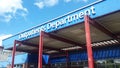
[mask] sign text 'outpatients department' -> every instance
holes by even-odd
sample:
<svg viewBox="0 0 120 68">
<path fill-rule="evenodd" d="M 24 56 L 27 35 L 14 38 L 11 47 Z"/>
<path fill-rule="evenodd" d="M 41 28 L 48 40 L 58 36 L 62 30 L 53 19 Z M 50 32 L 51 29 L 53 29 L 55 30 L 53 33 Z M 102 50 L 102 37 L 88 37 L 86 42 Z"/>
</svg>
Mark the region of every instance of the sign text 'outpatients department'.
<svg viewBox="0 0 120 68">
<path fill-rule="evenodd" d="M 69 14 L 59 18 L 55 20 L 49 22 L 38 27 L 32 29 L 28 31 L 24 32 L 20 34 L 19 35 L 19 39 L 27 39 L 33 36 L 34 35 L 40 34 L 39 33 L 40 31 L 51 32 L 49 31 L 54 31 L 54 30 L 62 28 L 64 26 L 68 26 L 74 23 L 74 24 L 77 23 L 84 18 L 85 15 L 90 15 L 88 16 L 93 15 L 95 15 L 96 14 L 95 9 L 95 8 L 96 7 L 92 6 L 88 8 L 81 11 L 82 10 L 77 10 L 76 12 L 72 13 Z"/>
</svg>

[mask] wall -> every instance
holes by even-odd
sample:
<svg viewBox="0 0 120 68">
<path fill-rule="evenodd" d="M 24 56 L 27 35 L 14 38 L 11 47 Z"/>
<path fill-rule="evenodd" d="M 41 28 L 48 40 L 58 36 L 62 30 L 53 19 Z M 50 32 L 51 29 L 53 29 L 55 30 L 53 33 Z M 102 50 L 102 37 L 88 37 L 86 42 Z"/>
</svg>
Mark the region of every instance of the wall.
<svg viewBox="0 0 120 68">
<path fill-rule="evenodd" d="M 93 48 L 93 58 L 96 60 L 111 59 L 111 58 L 114 59 L 120 58 L 120 46 L 119 45 L 115 45 L 113 46 L 106 46 L 97 48 Z M 70 62 L 77 61 L 87 61 L 87 54 L 86 50 L 82 50 L 82 51 L 73 52 L 69 53 L 69 60 Z M 57 57 L 59 58 L 54 58 L 49 61 L 52 63 L 57 63 L 66 62 L 66 57 Z"/>
</svg>

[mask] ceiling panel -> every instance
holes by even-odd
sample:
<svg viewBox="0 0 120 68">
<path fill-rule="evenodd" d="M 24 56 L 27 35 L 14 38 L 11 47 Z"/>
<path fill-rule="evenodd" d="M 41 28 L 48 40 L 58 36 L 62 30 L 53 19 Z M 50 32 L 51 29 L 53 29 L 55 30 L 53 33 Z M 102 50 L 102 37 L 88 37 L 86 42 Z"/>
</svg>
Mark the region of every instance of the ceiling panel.
<svg viewBox="0 0 120 68">
<path fill-rule="evenodd" d="M 66 47 L 73 46 L 73 45 L 60 41 L 53 39 L 51 40 L 50 40 L 46 42 L 44 42 L 44 46 L 55 48 L 59 48 L 58 49 Z"/>
<path fill-rule="evenodd" d="M 82 45 L 86 43 L 85 36 L 84 23 L 82 23 L 69 27 L 50 33 L 60 37 L 71 40 L 72 41 L 82 44 Z M 120 18 L 119 20 L 120 16 L 120 12 L 116 12 L 118 13 L 111 14 L 100 18 L 95 19 L 96 21 L 107 29 L 111 31 L 112 33 L 117 34 L 115 33 L 120 33 Z M 76 46 L 75 45 L 69 44 L 59 40 L 55 39 L 52 38 L 48 36 L 49 37 L 44 37 L 44 46 L 49 47 L 55 49 L 62 49 L 66 48 L 71 49 L 75 48 L 75 47 L 72 46 Z M 112 37 L 108 37 L 110 36 L 106 34 L 102 31 L 101 31 L 93 26 L 91 24 L 90 26 L 91 34 L 91 38 L 93 43 L 96 42 L 98 44 L 98 42 L 102 42 L 101 41 L 113 39 Z M 26 42 L 38 45 L 39 43 L 39 37 L 37 37 L 27 40 L 26 41 Z M 19 49 L 26 50 L 32 50 L 36 49 L 36 48 L 28 46 L 20 46 Z M 46 52 L 50 51 L 48 50 L 50 49 L 46 50 L 44 51 Z M 99 43 L 101 45 L 104 43 Z M 81 48 L 82 47 L 77 47 L 77 48 Z M 73 48 L 70 48 L 70 47 L 74 47 Z M 96 45 L 95 43 L 94 45 Z"/>
<path fill-rule="evenodd" d="M 80 24 L 64 29 L 59 31 L 57 31 L 57 35 L 58 35 L 65 38 L 78 42 L 82 44 L 85 44 L 85 36 L 84 23 Z M 111 37 L 110 37 L 101 31 L 97 29 L 91 25 L 90 27 L 91 29 L 91 34 L 92 42 L 95 42 L 103 40 L 111 39 Z M 75 29 L 72 29 L 73 28 Z"/>
<path fill-rule="evenodd" d="M 120 33 L 120 12 L 116 12 L 116 13 L 111 14 L 101 18 L 100 18 L 96 20 L 102 24 L 100 25 L 102 25 L 106 28 L 112 32 L 116 34 L 116 33 Z"/>
</svg>

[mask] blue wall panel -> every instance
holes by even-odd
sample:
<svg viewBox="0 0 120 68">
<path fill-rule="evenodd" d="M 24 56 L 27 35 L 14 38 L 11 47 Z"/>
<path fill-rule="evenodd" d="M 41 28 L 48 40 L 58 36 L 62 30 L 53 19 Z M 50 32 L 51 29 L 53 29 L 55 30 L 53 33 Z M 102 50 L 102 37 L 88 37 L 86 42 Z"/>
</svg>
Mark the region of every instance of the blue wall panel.
<svg viewBox="0 0 120 68">
<path fill-rule="evenodd" d="M 93 49 L 93 58 L 96 60 L 108 59 L 112 59 L 115 58 L 113 59 L 117 58 L 115 59 L 120 58 L 120 46 L 119 45 L 115 45 L 113 46 L 103 47 L 101 48 Z M 69 53 L 69 61 L 73 62 L 74 61 L 84 61 L 88 59 L 87 56 L 87 52 L 85 51 L 77 51 L 79 52 L 75 52 Z M 65 59 L 67 58 L 65 57 L 60 57 L 59 58 L 55 58 L 51 59 L 51 63 L 66 62 Z M 61 61 L 62 58 L 65 60 L 63 61 Z"/>
<path fill-rule="evenodd" d="M 50 63 L 61 63 L 66 62 L 66 57 L 59 57 L 57 58 L 52 58 L 50 61 Z"/>
</svg>

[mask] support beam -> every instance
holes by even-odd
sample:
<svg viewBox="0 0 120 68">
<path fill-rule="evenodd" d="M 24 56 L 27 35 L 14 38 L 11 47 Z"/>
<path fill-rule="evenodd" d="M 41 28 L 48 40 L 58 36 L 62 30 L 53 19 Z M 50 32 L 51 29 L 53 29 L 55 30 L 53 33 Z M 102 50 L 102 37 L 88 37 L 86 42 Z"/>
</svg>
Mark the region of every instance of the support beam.
<svg viewBox="0 0 120 68">
<path fill-rule="evenodd" d="M 15 57 L 16 47 L 17 41 L 15 39 L 13 48 L 12 53 L 12 63 L 11 68 L 14 68 L 14 61 Z"/>
<path fill-rule="evenodd" d="M 49 58 L 54 58 L 66 56 L 66 54 L 49 54 L 52 56 Z"/>
<path fill-rule="evenodd" d="M 117 36 L 107 29 L 100 24 L 96 21 L 90 18 L 89 17 L 90 21 L 89 19 L 90 24 L 94 26 L 94 27 L 98 29 L 109 36 L 113 38 L 118 39 Z"/>
<path fill-rule="evenodd" d="M 115 34 L 120 40 L 120 32 L 119 32 Z"/>
<path fill-rule="evenodd" d="M 45 36 L 47 36 L 60 41 L 70 44 L 77 46 L 80 46 L 84 48 L 85 46 L 81 44 L 68 39 L 63 38 L 56 35 L 55 35 L 48 33 L 44 32 Z"/>
<path fill-rule="evenodd" d="M 17 48 L 18 53 L 19 52 L 23 52 L 32 53 L 38 53 L 38 50 L 26 50 Z"/>
<path fill-rule="evenodd" d="M 38 59 L 38 68 L 42 68 L 42 58 L 43 48 L 43 44 L 44 32 L 42 31 L 40 32 L 39 45 L 39 51 L 38 56 L 39 54 Z"/>
<path fill-rule="evenodd" d="M 19 41 L 17 42 L 26 46 L 29 46 L 38 48 L 39 46 L 38 45 L 27 42 L 23 41 Z M 43 47 L 44 49 L 55 50 L 59 52 L 65 52 L 63 50 L 55 48 L 45 46 Z M 27 51 L 26 50 L 26 52 L 27 52 Z M 36 51 L 35 50 L 35 52 L 36 52 Z"/>
<path fill-rule="evenodd" d="M 117 35 L 113 33 L 100 24 L 96 21 L 90 18 L 89 17 L 90 21 L 89 19 L 91 25 L 92 25 L 96 28 L 98 29 L 112 38 L 118 40 L 120 43 L 120 35 Z"/>
<path fill-rule="evenodd" d="M 23 41 L 19 41 L 17 42 L 26 46 L 34 47 L 38 48 L 39 46 L 38 45 L 27 42 Z"/>
<path fill-rule="evenodd" d="M 87 68 L 94 68 L 94 63 L 92 50 L 91 41 L 90 29 L 89 18 L 88 16 L 85 16 L 85 27 L 86 39 L 87 52 L 88 56 L 88 65 L 89 67 Z"/>
<path fill-rule="evenodd" d="M 66 51 L 56 48 L 55 48 L 44 46 L 44 49 L 54 50 L 60 52 L 64 52 Z"/>
</svg>

